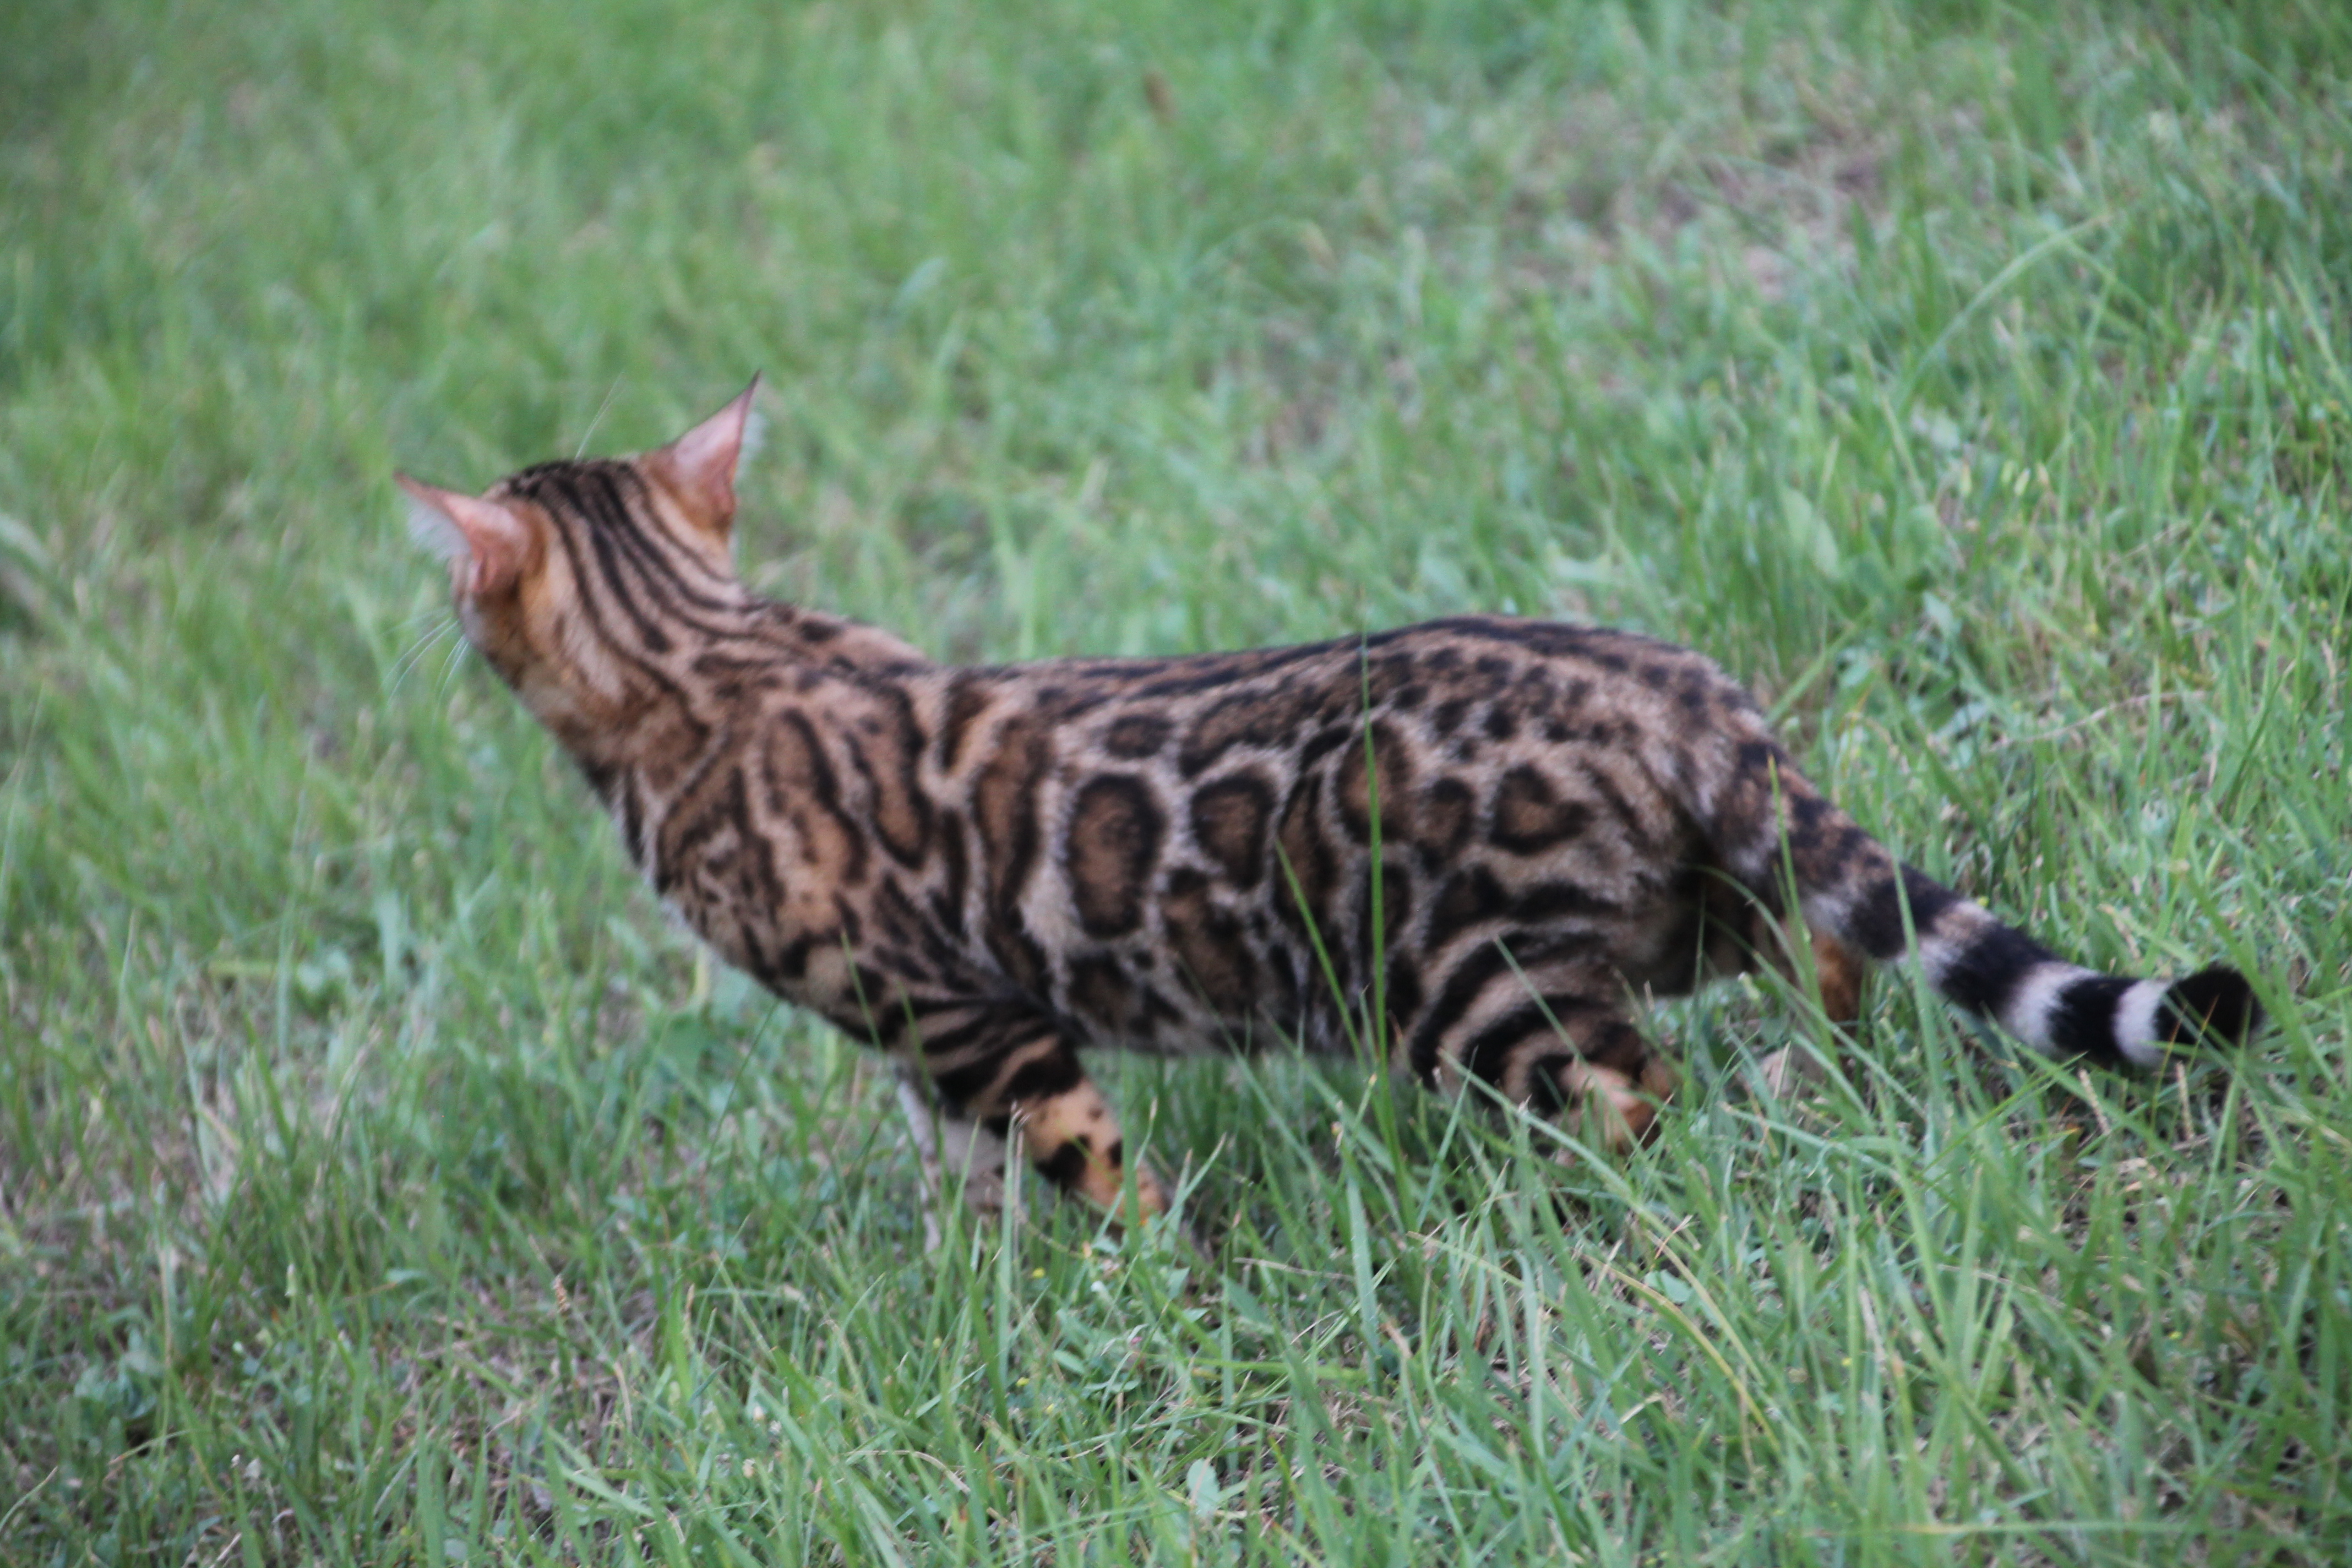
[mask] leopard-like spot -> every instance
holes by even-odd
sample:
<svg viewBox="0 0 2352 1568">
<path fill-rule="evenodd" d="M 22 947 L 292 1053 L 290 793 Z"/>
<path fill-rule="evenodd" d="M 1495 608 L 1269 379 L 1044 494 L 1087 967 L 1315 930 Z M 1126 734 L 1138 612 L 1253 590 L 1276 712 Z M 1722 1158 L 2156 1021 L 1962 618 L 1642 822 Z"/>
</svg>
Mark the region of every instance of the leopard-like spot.
<svg viewBox="0 0 2352 1568">
<path fill-rule="evenodd" d="M 886 851 L 903 867 L 919 868 L 929 849 L 932 825 L 932 803 L 920 785 L 918 770 L 925 742 L 909 700 L 903 692 L 888 692 L 884 701 L 885 713 L 873 723 L 870 733 L 848 746 L 853 763 L 864 776 L 871 794 L 874 828 Z"/>
<path fill-rule="evenodd" d="M 1090 778 L 1077 792 L 1065 836 L 1065 866 L 1082 929 L 1094 937 L 1118 937 L 1134 931 L 1142 924 L 1145 895 L 1165 838 L 1166 818 L 1148 783 L 1139 775 L 1117 774 Z"/>
<path fill-rule="evenodd" d="M 1200 787 L 1192 796 L 1189 816 L 1195 841 L 1237 889 L 1254 889 L 1264 875 L 1267 837 L 1275 803 L 1273 788 L 1263 774 L 1252 770 L 1223 775 Z"/>
<path fill-rule="evenodd" d="M 998 744 L 971 788 L 972 817 L 982 846 L 989 920 L 982 934 L 991 952 L 1021 985 L 1034 990 L 1045 973 L 1045 956 L 1029 932 L 1020 902 L 1042 847 L 1036 799 L 1051 753 L 1042 729 L 1024 717 L 1007 722 L 997 734 Z"/>
<path fill-rule="evenodd" d="M 1246 1015 L 1259 997 L 1259 963 L 1238 919 L 1214 903 L 1207 878 L 1191 870 L 1171 874 L 1163 904 L 1169 939 L 1179 970 L 1199 995 L 1220 1015 L 1235 1018 Z"/>
<path fill-rule="evenodd" d="M 1339 858 L 1321 831 L 1320 773 L 1308 772 L 1295 782 L 1277 828 L 1276 843 L 1279 870 L 1272 890 L 1277 916 L 1288 928 L 1303 933 L 1314 929 L 1328 932 L 1333 893 L 1338 880 Z"/>
<path fill-rule="evenodd" d="M 1107 953 L 1091 953 L 1072 962 L 1066 994 L 1070 1010 L 1111 1033 L 1119 1035 L 1134 1027 L 1137 1021 L 1137 995 L 1131 978 L 1116 958 Z"/>
<path fill-rule="evenodd" d="M 1104 731 L 1103 745 L 1109 754 L 1123 761 L 1139 761 L 1154 757 L 1164 748 L 1174 729 L 1172 721 L 1165 716 L 1155 714 L 1126 714 L 1114 721 Z"/>
<path fill-rule="evenodd" d="M 1507 771 L 1496 788 L 1489 838 L 1496 847 L 1519 855 L 1538 855 L 1584 833 L 1593 819 L 1592 808 L 1580 802 L 1561 798 L 1550 780 L 1535 767 L 1522 763 Z"/>
<path fill-rule="evenodd" d="M 1381 721 L 1370 725 L 1369 741 L 1360 730 L 1338 752 L 1337 767 L 1338 797 L 1342 823 L 1352 842 L 1369 845 L 1371 837 L 1371 798 L 1376 786 L 1379 798 L 1381 834 L 1383 843 L 1399 843 L 1410 838 L 1412 777 L 1412 749 L 1395 727 Z"/>
<path fill-rule="evenodd" d="M 1178 770 L 1188 779 L 1199 776 L 1237 744 L 1267 749 L 1282 743 L 1316 712 L 1318 694 L 1301 684 L 1286 683 L 1251 687 L 1220 697 L 1193 721 L 1178 752 Z"/>
<path fill-rule="evenodd" d="M 1475 827 L 1476 796 L 1470 784 L 1457 777 L 1444 774 L 1431 783 L 1422 795 L 1417 821 L 1419 847 L 1433 864 L 1452 863 L 1463 851 Z"/>
</svg>

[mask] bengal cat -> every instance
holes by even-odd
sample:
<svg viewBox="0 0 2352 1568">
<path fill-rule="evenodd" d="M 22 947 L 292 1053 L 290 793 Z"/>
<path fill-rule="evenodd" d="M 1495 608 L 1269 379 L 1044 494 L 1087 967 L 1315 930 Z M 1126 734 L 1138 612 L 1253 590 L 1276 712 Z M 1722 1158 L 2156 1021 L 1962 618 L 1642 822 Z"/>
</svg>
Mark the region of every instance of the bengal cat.
<svg viewBox="0 0 2352 1568">
<path fill-rule="evenodd" d="M 1620 1145 L 1648 1134 L 1675 1079 L 1634 1024 L 1636 997 L 1673 995 L 1785 951 L 1784 890 L 1792 888 L 1830 1016 L 1854 1017 L 1864 963 L 1911 957 L 1940 994 L 2053 1057 L 2144 1068 L 2177 1042 L 2241 1039 L 2260 1016 L 2246 980 L 2219 966 L 2169 984 L 2085 971 L 1895 858 L 1801 775 L 1745 690 L 1700 655 L 1620 630 L 1472 616 L 1300 647 L 1165 658 L 1065 658 L 982 668 L 940 666 L 887 631 L 752 595 L 732 568 L 734 484 L 752 392 L 671 444 L 632 459 L 546 462 L 471 497 L 403 478 L 422 537 L 446 552 L 463 631 L 576 762 L 655 889 L 729 963 L 902 1063 L 902 1086 L 926 1156 L 934 1106 L 975 1204 L 993 1204 L 1010 1132 L 1053 1183 L 1111 1207 L 1130 1182 L 1141 1213 L 1167 1206 L 1165 1184 L 1129 1160 L 1113 1110 L 1087 1076 L 1080 1052 L 1105 1044 L 1160 1053 L 1340 1047 L 1378 1005 L 1391 1072 L 1442 1086 L 1476 1079 L 1543 1114 L 1594 1113 L 1591 1131 Z"/>
</svg>

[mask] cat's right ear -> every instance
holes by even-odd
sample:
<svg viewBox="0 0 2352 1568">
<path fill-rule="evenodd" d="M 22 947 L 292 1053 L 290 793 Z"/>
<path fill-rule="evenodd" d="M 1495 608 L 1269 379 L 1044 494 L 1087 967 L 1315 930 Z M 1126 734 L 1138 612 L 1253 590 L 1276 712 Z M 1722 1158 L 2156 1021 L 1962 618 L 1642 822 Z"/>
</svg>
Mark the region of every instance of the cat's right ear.
<svg viewBox="0 0 2352 1568">
<path fill-rule="evenodd" d="M 430 486 L 399 472 L 394 478 L 410 500 L 410 533 L 418 542 L 446 561 L 466 563 L 462 568 L 453 564 L 453 577 L 469 597 L 506 592 L 519 581 L 530 534 L 527 523 L 503 503 Z"/>
<path fill-rule="evenodd" d="M 759 445 L 761 426 L 753 404 L 761 384 L 756 374 L 742 393 L 716 413 L 666 447 L 647 455 L 646 461 L 687 504 L 695 523 L 723 542 L 730 537 L 737 502 L 735 481 L 740 460 Z"/>
</svg>

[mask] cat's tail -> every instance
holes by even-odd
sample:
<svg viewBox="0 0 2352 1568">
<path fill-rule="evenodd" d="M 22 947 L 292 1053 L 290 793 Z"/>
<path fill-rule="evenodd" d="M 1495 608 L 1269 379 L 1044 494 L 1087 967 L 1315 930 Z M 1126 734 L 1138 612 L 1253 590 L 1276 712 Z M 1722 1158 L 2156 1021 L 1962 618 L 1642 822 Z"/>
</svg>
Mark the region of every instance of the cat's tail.
<svg viewBox="0 0 2352 1568">
<path fill-rule="evenodd" d="M 1910 868 L 1886 859 L 1885 868 L 1841 886 L 1802 891 L 1806 922 L 1881 962 L 1909 955 L 1938 994 L 1967 1011 L 1994 1021 L 2033 1049 L 2054 1059 L 2081 1059 L 2109 1068 L 2150 1068 L 2162 1061 L 2170 1047 L 2200 1043 L 2234 1046 L 2261 1022 L 2261 1007 L 2246 977 L 2232 968 L 2214 965 L 2178 980 L 2137 979 L 2104 973 L 2072 963 L 1977 904 Z"/>
<path fill-rule="evenodd" d="M 2214 965 L 2179 980 L 2139 979 L 2106 974 L 2072 963 L 1979 905 L 1894 858 L 1797 773 L 1778 769 L 1773 793 L 1781 810 L 1752 813 L 1731 847 L 1744 879 L 1759 888 L 1793 877 L 1807 926 L 1880 963 L 1911 958 L 1938 994 L 1963 1009 L 1995 1022 L 2041 1054 L 2116 1068 L 2152 1068 L 2174 1045 L 2240 1043 L 2259 1026 L 2263 1011 L 2246 977 L 2232 968 Z"/>
</svg>

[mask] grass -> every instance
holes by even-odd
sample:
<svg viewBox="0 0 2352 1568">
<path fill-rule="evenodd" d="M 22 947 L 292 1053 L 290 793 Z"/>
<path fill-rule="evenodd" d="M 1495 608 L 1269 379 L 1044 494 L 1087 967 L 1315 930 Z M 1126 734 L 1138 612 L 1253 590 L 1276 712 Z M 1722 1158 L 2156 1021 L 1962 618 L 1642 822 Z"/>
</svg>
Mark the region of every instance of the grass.
<svg viewBox="0 0 2352 1568">
<path fill-rule="evenodd" d="M 2352 19 L 2330 4 L 1396 3 L 405 5 L 25 1 L 0 11 L 0 1550 L 7 1563 L 1342 1562 L 2337 1563 L 2352 1547 L 2352 812 L 2347 809 L 2352 427 Z M 1324 635 L 1469 608 L 1604 617 L 1699 645 L 1755 684 L 1820 780 L 1894 846 L 2087 962 L 2147 972 L 2229 958 L 2253 972 L 2276 1023 L 2244 1058 L 2129 1082 L 2021 1064 L 1895 977 L 1874 989 L 1864 1079 L 1785 1103 L 1752 1092 L 1754 1055 L 1820 1033 L 1750 985 L 1668 1015 L 1689 1085 L 1654 1151 L 1561 1169 L 1543 1130 L 1293 1062 L 1110 1065 L 1126 1117 L 1187 1180 L 1214 1263 L 1050 1205 L 923 1253 L 914 1162 L 874 1063 L 701 963 L 633 882 L 583 791 L 492 677 L 443 642 L 439 575 L 403 539 L 391 468 L 471 487 L 540 457 L 666 439 L 762 370 L 774 438 L 746 475 L 745 562 L 761 585 L 902 627 L 943 657 L 1188 649 Z"/>
</svg>

